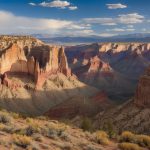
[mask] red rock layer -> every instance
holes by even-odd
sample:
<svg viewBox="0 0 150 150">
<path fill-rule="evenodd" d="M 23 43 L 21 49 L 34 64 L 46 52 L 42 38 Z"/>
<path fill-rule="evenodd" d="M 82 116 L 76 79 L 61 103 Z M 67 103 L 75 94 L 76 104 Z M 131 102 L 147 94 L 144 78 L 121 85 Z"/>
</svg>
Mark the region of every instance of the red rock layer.
<svg viewBox="0 0 150 150">
<path fill-rule="evenodd" d="M 35 47 L 31 48 L 28 52 L 27 54 L 24 50 L 24 49 L 19 47 L 18 44 L 11 44 L 9 47 L 4 50 L 0 52 L 0 74 L 2 75 L 1 80 L 2 78 L 2 83 L 8 86 L 10 85 L 10 82 L 7 77 L 6 73 L 21 73 L 31 75 L 33 76 L 36 84 L 36 89 L 40 88 L 48 77 L 52 74 L 57 74 L 55 73 L 60 72 L 62 73 L 68 77 L 71 76 L 71 70 L 69 69 L 67 59 L 63 48 L 57 47 L 52 47 L 45 45 Z"/>
<path fill-rule="evenodd" d="M 109 63 L 106 63 L 100 60 L 101 59 L 97 56 L 96 56 L 92 58 L 91 58 L 90 62 L 90 66 L 88 72 L 99 72 L 97 71 L 107 72 L 111 71 L 111 67 L 110 67 Z"/>
<path fill-rule="evenodd" d="M 144 75 L 140 78 L 138 86 L 136 92 L 134 101 L 136 105 L 140 106 L 149 107 L 150 107 L 150 66 L 149 68 L 146 72 L 145 75 Z"/>
</svg>

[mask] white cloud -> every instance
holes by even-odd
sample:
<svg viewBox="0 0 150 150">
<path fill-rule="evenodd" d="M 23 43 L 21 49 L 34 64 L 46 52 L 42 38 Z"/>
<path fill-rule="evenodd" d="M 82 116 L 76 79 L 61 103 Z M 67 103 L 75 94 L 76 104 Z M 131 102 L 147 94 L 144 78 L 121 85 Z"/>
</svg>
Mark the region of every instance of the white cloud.
<svg viewBox="0 0 150 150">
<path fill-rule="evenodd" d="M 125 30 L 126 29 L 119 28 L 115 28 L 113 29 L 106 29 L 106 31 L 111 31 L 120 32 L 124 32 Z"/>
<path fill-rule="evenodd" d="M 21 16 L 16 16 L 13 14 L 9 12 L 4 11 L 0 11 L 0 21 L 1 19 L 0 28 L 0 33 L 6 34 L 17 33 L 29 34 L 30 33 L 47 33 L 54 34 L 54 35 L 58 33 L 64 33 L 65 35 L 65 30 L 71 29 L 73 30 L 79 29 L 77 30 L 84 29 L 88 29 L 90 28 L 89 25 L 79 24 L 75 22 L 71 21 L 54 19 L 36 18 L 25 17 Z"/>
<path fill-rule="evenodd" d="M 87 23 L 94 24 L 109 25 L 125 24 L 132 24 L 130 25 L 134 24 L 141 23 L 144 21 L 144 16 L 140 15 L 137 13 L 134 13 L 130 14 L 125 14 L 119 15 L 115 18 L 84 18 L 83 21 Z"/>
<path fill-rule="evenodd" d="M 146 28 L 141 28 L 143 29 L 140 31 L 145 32 L 147 31 Z"/>
<path fill-rule="evenodd" d="M 70 6 L 70 2 L 67 1 L 55 0 L 51 2 L 45 2 L 45 1 L 39 4 L 40 6 L 47 7 L 52 7 L 61 8 L 65 8 L 69 6 Z"/>
<path fill-rule="evenodd" d="M 135 31 L 135 29 L 133 28 L 115 28 L 111 29 L 106 29 L 107 32 L 123 32 L 130 31 L 128 32 L 132 31 Z"/>
<path fill-rule="evenodd" d="M 106 37 L 110 37 L 118 35 L 119 34 L 107 33 L 103 33 L 99 34 L 99 36 Z"/>
<path fill-rule="evenodd" d="M 91 29 L 91 25 L 89 24 L 73 24 L 67 28 L 70 29 L 75 29 L 82 30 L 89 29 L 87 30 Z"/>
<path fill-rule="evenodd" d="M 117 19 L 118 21 L 119 22 L 123 24 L 131 24 L 142 23 L 144 18 L 144 16 L 140 15 L 137 13 L 133 13 L 131 14 L 127 14 L 119 15 L 119 18 Z"/>
<path fill-rule="evenodd" d="M 76 6 L 72 6 L 68 7 L 70 10 L 77 10 L 79 8 Z"/>
<path fill-rule="evenodd" d="M 134 28 L 129 28 L 125 30 L 131 32 L 134 31 L 136 30 Z"/>
<path fill-rule="evenodd" d="M 111 18 L 86 18 L 82 20 L 86 22 L 86 23 L 95 24 L 108 25 L 116 25 L 116 22 Z"/>
<path fill-rule="evenodd" d="M 127 8 L 127 6 L 120 3 L 116 4 L 106 4 L 109 10 L 110 9 L 120 9 Z"/>
<path fill-rule="evenodd" d="M 36 6 L 36 4 L 31 2 L 32 3 L 27 3 L 32 6 Z"/>
<path fill-rule="evenodd" d="M 127 25 L 128 28 L 134 28 L 134 26 L 132 25 Z"/>
<path fill-rule="evenodd" d="M 79 8 L 77 6 L 73 6 L 70 2 L 66 1 L 58 0 L 54 0 L 50 2 L 48 2 L 44 1 L 40 3 L 36 4 L 37 3 L 31 3 L 33 2 L 29 3 L 29 5 L 34 6 L 38 6 L 52 8 L 58 8 L 63 9 L 68 8 L 70 10 L 75 10 Z"/>
</svg>

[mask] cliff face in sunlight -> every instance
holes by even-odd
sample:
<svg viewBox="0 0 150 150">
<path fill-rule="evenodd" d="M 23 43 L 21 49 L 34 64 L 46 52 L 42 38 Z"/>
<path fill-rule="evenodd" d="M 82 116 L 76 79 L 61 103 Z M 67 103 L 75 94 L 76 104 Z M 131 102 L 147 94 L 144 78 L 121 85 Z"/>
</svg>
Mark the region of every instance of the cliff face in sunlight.
<svg viewBox="0 0 150 150">
<path fill-rule="evenodd" d="M 30 43 L 27 47 L 25 42 L 17 41 L 19 42 L 7 44 L 6 48 L 3 48 L 0 52 L 0 72 L 2 75 L 2 83 L 4 83 L 8 82 L 7 85 L 11 86 L 11 83 L 8 81 L 6 81 L 6 73 L 22 73 L 33 76 L 36 84 L 36 88 L 40 88 L 50 74 L 55 74 L 58 72 L 62 73 L 68 77 L 71 76 L 71 70 L 69 69 L 67 60 L 66 56 L 62 47 L 52 46 L 45 45 L 38 41 L 37 42 L 36 46 L 31 46 Z M 4 46 L 4 43 L 0 44 Z"/>
<path fill-rule="evenodd" d="M 89 98 L 99 92 L 96 88 L 91 87 L 79 81 L 78 80 L 75 75 L 73 75 L 71 70 L 68 66 L 68 62 L 63 47 L 57 46 L 47 45 L 40 41 L 36 39 L 30 37 L 18 36 L 0 36 L 1 39 L 0 44 L 0 77 L 1 81 L 0 88 L 0 107 L 13 111 L 27 114 L 36 115 L 40 115 L 46 112 L 52 108 L 57 105 L 61 105 L 61 103 L 67 102 L 72 100 L 76 103 L 78 100 L 79 96 L 81 100 L 85 98 Z"/>
</svg>

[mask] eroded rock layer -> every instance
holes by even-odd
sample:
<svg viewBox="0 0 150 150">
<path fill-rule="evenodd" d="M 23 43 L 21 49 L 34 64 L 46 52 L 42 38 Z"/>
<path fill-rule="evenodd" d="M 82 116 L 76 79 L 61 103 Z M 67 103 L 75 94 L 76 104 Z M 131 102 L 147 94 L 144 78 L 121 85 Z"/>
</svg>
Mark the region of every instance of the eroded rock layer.
<svg viewBox="0 0 150 150">
<path fill-rule="evenodd" d="M 40 88 L 44 83 L 47 78 L 52 74 L 55 74 L 59 72 L 62 73 L 68 77 L 71 76 L 71 70 L 69 69 L 67 60 L 66 56 L 64 52 L 64 48 L 62 47 L 52 46 L 46 45 L 41 42 L 35 40 L 33 45 L 33 38 L 32 40 L 30 39 L 28 43 L 25 38 L 24 42 L 20 40 L 13 41 L 8 38 L 7 37 L 7 41 L 3 36 L 3 40 L 1 41 L 0 62 L 0 74 L 2 75 L 1 80 L 2 78 L 2 84 L 7 83 L 7 85 L 11 86 L 11 82 L 7 80 L 7 76 L 6 74 L 12 73 L 17 74 L 15 73 L 20 73 L 33 76 L 34 80 L 36 84 L 36 88 Z"/>
<path fill-rule="evenodd" d="M 93 43 L 95 44 L 85 45 L 70 46 L 66 47 L 66 52 L 69 62 L 71 68 L 74 74 L 76 74 L 79 79 L 89 85 L 91 85 L 101 90 L 105 91 L 110 98 L 115 100 L 127 100 L 132 97 L 133 97 L 138 83 L 138 80 L 145 70 L 150 64 L 150 43 Z"/>
<path fill-rule="evenodd" d="M 150 107 L 150 67 L 149 67 L 146 72 L 145 75 L 144 75 L 140 78 L 138 86 L 136 92 L 134 101 L 136 105 L 140 106 L 149 107 Z"/>
</svg>

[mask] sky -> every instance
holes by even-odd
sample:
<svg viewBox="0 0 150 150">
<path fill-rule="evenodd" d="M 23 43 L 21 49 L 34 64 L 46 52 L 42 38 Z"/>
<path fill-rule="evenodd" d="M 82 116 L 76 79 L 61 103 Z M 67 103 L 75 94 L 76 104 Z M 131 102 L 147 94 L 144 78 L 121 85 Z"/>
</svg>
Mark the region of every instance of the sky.
<svg viewBox="0 0 150 150">
<path fill-rule="evenodd" d="M 150 4 L 150 0 L 0 0 L 0 34 L 48 34 L 52 37 L 63 36 L 98 36 L 107 37 L 116 35 L 120 35 L 138 33 L 150 33 L 150 10 L 149 8 Z"/>
</svg>

